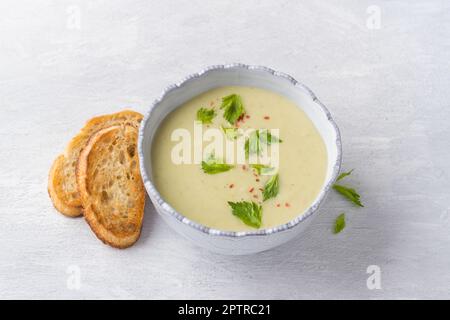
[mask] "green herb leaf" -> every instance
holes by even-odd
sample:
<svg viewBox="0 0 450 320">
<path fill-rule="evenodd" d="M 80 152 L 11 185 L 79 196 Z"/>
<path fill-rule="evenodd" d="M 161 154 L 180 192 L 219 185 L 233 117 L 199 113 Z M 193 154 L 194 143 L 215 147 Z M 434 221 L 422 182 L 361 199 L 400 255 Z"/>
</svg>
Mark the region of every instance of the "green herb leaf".
<svg viewBox="0 0 450 320">
<path fill-rule="evenodd" d="M 273 143 L 282 143 L 283 141 L 277 137 L 272 135 L 269 130 L 265 129 L 263 130 L 259 130 L 259 137 L 261 142 L 267 144 L 265 145 L 269 145 Z"/>
<path fill-rule="evenodd" d="M 215 174 L 224 172 L 228 171 L 234 167 L 233 165 L 230 165 L 222 163 L 208 163 L 204 161 L 202 161 L 202 168 L 204 172 L 204 173 L 211 174 Z"/>
<path fill-rule="evenodd" d="M 333 229 L 334 234 L 340 233 L 345 227 L 346 225 L 345 217 L 345 213 L 341 213 L 336 219 L 335 221 L 334 230 Z"/>
<path fill-rule="evenodd" d="M 258 130 L 254 130 L 250 135 L 248 139 L 248 154 L 259 154 L 259 153 L 261 150 L 259 136 L 259 132 Z"/>
<path fill-rule="evenodd" d="M 245 158 L 248 159 L 249 157 L 249 139 L 247 139 L 246 138 L 244 147 L 245 153 Z"/>
<path fill-rule="evenodd" d="M 259 164 L 250 164 L 250 168 L 251 167 L 256 170 L 257 174 L 260 175 L 273 175 L 275 172 L 276 174 L 276 168 L 268 166 L 269 165 Z"/>
<path fill-rule="evenodd" d="M 216 113 L 214 109 L 200 108 L 197 112 L 197 120 L 202 122 L 204 124 L 208 124 L 212 123 L 212 119 L 216 116 Z"/>
<path fill-rule="evenodd" d="M 272 198 L 276 197 L 279 192 L 279 177 L 277 173 L 276 175 L 272 176 L 269 180 L 264 187 L 263 192 L 263 201 L 265 201 L 271 198 Z"/>
<path fill-rule="evenodd" d="M 202 161 L 201 165 L 204 172 L 204 173 L 211 174 L 215 174 L 224 172 L 228 171 L 234 167 L 233 165 L 229 165 L 222 162 L 220 162 L 211 155 L 206 161 Z"/>
<path fill-rule="evenodd" d="M 350 201 L 354 203 L 356 205 L 362 207 L 364 207 L 360 200 L 360 195 L 352 188 L 351 188 L 336 184 L 334 184 L 333 186 L 333 190 L 334 189 Z"/>
<path fill-rule="evenodd" d="M 256 171 L 260 176 L 261 174 L 264 170 L 265 169 L 273 169 L 268 166 L 263 164 L 250 164 L 251 167 L 256 170 Z"/>
<path fill-rule="evenodd" d="M 227 128 L 223 126 L 221 126 L 222 130 L 224 133 L 227 139 L 232 140 L 236 140 L 239 136 L 238 129 L 233 127 Z"/>
<path fill-rule="evenodd" d="M 225 110 L 224 111 L 224 117 L 230 124 L 235 125 L 237 121 L 245 112 L 242 102 L 241 97 L 236 94 L 232 94 L 222 98 L 222 103 L 220 108 Z"/>
<path fill-rule="evenodd" d="M 228 202 L 228 203 L 232 209 L 232 214 L 240 219 L 244 223 L 249 226 L 256 228 L 260 228 L 262 220 L 262 207 L 254 202 L 243 201 L 241 202 Z"/>
<path fill-rule="evenodd" d="M 271 135 L 267 129 L 262 129 L 260 130 L 255 130 L 251 132 L 248 138 L 245 143 L 245 152 L 247 160 L 250 154 L 259 154 L 263 149 L 263 145 L 270 145 L 273 143 L 281 143 L 282 140 L 275 136 Z"/>
<path fill-rule="evenodd" d="M 351 175 L 351 173 L 355 170 L 353 169 L 347 172 L 344 172 L 339 175 L 336 181 L 336 182 L 346 177 L 347 176 Z"/>
</svg>

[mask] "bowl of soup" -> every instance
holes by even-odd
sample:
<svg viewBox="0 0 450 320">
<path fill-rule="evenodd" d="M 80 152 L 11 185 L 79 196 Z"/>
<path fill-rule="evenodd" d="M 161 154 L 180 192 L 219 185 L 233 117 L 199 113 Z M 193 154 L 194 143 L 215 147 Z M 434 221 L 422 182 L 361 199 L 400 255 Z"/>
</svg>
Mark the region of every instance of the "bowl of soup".
<svg viewBox="0 0 450 320">
<path fill-rule="evenodd" d="M 159 98 L 151 105 L 141 124 L 138 145 L 141 175 L 148 194 L 157 211 L 168 225 L 187 239 L 200 246 L 222 254 L 239 255 L 260 252 L 280 245 L 299 235 L 311 221 L 339 173 L 341 161 L 341 143 L 339 131 L 329 112 L 311 90 L 288 75 L 265 67 L 238 64 L 209 67 L 167 88 Z"/>
</svg>

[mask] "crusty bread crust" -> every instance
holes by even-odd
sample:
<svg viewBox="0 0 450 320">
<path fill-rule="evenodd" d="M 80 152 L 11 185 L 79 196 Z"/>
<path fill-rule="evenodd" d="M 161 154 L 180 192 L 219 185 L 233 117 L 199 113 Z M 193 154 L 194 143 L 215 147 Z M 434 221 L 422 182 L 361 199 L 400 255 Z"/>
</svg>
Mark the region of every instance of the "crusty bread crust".
<svg viewBox="0 0 450 320">
<path fill-rule="evenodd" d="M 69 217 L 77 217 L 82 215 L 82 206 L 70 206 L 57 195 L 56 189 L 62 187 L 61 184 L 63 183 L 64 175 L 62 172 L 64 167 L 64 155 L 59 155 L 54 161 L 49 173 L 48 182 L 48 192 L 51 199 L 56 209 L 63 214 Z"/>
<path fill-rule="evenodd" d="M 133 127 L 138 128 L 142 118 L 142 114 L 129 110 L 125 110 L 120 112 L 112 114 L 95 117 L 88 121 L 80 131 L 69 143 L 65 150 L 63 158 L 58 157 L 51 169 L 48 189 L 53 203 L 57 210 L 67 216 L 74 217 L 82 214 L 81 205 L 81 201 L 77 186 L 75 173 L 76 167 L 80 153 L 87 143 L 92 135 L 98 131 L 111 126 L 125 124 Z"/>
<path fill-rule="evenodd" d="M 103 129 L 93 135 L 81 153 L 77 165 L 76 176 L 82 205 L 84 209 L 84 217 L 97 237 L 105 243 L 117 248 L 126 248 L 134 244 L 139 238 L 143 220 L 145 201 L 145 191 L 139 171 L 139 161 L 137 153 L 137 130 L 134 126 L 124 125 L 119 125 Z"/>
</svg>

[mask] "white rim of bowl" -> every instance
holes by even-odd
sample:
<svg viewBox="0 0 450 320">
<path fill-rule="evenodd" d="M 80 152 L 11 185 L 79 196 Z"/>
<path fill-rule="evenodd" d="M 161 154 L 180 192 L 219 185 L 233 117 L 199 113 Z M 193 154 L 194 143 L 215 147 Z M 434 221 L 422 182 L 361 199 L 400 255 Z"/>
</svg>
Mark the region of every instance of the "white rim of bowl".
<svg viewBox="0 0 450 320">
<path fill-rule="evenodd" d="M 286 73 L 280 72 L 264 66 L 249 65 L 237 63 L 231 64 L 209 66 L 196 73 L 190 75 L 179 82 L 168 86 L 156 100 L 151 105 L 140 125 L 138 141 L 138 152 L 140 164 L 140 170 L 144 185 L 154 205 L 161 207 L 163 212 L 175 218 L 180 222 L 208 235 L 224 236 L 234 238 L 252 236 L 262 236 L 285 231 L 291 229 L 299 224 L 315 213 L 325 198 L 327 193 L 335 181 L 339 173 L 342 159 L 342 149 L 340 132 L 330 113 L 323 103 L 321 103 L 313 92 L 309 88 Z M 262 229 L 254 231 L 224 231 L 208 227 L 193 221 L 189 219 L 171 207 L 161 196 L 147 174 L 144 164 L 143 145 L 144 129 L 155 108 L 165 97 L 170 92 L 183 86 L 194 79 L 198 78 L 211 71 L 225 70 L 228 69 L 240 69 L 255 70 L 269 73 L 273 76 L 282 78 L 287 80 L 296 88 L 302 90 L 309 95 L 312 100 L 325 114 L 329 122 L 335 130 L 336 138 L 335 142 L 337 150 L 337 155 L 333 167 L 333 171 L 331 177 L 321 191 L 319 195 L 311 206 L 306 211 L 287 223 L 270 228 Z"/>
</svg>

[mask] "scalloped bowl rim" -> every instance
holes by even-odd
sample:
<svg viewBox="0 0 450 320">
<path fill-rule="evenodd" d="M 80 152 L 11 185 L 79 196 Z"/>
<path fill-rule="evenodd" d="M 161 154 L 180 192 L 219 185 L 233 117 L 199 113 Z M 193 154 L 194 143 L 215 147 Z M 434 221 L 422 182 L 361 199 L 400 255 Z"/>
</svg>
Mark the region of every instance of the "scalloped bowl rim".
<svg viewBox="0 0 450 320">
<path fill-rule="evenodd" d="M 291 229 L 307 219 L 315 213 L 338 176 L 341 167 L 342 155 L 341 138 L 339 130 L 328 109 L 321 103 L 313 92 L 305 85 L 299 82 L 291 76 L 285 73 L 274 70 L 268 67 L 235 63 L 236 64 L 214 65 L 210 66 L 203 69 L 199 72 L 191 74 L 179 82 L 168 86 L 156 100 L 151 104 L 140 125 L 138 140 L 138 153 L 140 165 L 140 171 L 144 185 L 152 201 L 156 201 L 158 206 L 163 209 L 164 214 L 168 214 L 182 223 L 209 235 L 237 238 L 252 236 L 263 236 L 284 231 Z M 202 76 L 208 72 L 224 70 L 234 68 L 241 68 L 249 70 L 255 70 L 269 73 L 273 76 L 283 78 L 289 81 L 295 88 L 299 88 L 305 92 L 327 117 L 329 123 L 333 127 L 336 137 L 335 141 L 337 154 L 334 160 L 332 173 L 326 184 L 321 190 L 318 196 L 311 206 L 305 211 L 292 220 L 284 224 L 269 228 L 262 229 L 254 231 L 228 231 L 220 230 L 208 227 L 194 221 L 186 217 L 174 209 L 163 199 L 148 175 L 144 163 L 145 159 L 143 151 L 144 135 L 146 124 L 152 115 L 155 108 L 169 93 L 183 86 L 187 83 Z"/>
</svg>

